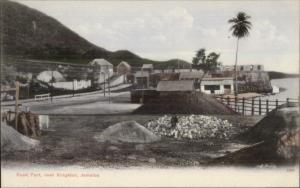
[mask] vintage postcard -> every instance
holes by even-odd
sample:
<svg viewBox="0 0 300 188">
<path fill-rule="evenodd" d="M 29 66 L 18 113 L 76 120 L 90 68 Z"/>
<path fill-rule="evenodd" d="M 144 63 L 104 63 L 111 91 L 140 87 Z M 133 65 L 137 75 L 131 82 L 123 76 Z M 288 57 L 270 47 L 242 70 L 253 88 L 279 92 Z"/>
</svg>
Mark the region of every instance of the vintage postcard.
<svg viewBox="0 0 300 188">
<path fill-rule="evenodd" d="M 144 0 L 90 0 L 1 0 L 1 187 L 218 187 L 299 187 L 300 126 L 299 101 L 299 0 L 254 1 L 224 0 L 209 1 L 203 0 Z"/>
</svg>

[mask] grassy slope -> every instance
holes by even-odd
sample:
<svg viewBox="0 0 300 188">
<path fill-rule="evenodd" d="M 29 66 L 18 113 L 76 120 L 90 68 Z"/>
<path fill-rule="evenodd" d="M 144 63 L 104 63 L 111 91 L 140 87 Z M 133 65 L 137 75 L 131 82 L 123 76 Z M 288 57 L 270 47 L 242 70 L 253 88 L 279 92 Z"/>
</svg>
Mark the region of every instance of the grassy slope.
<svg viewBox="0 0 300 188">
<path fill-rule="evenodd" d="M 15 2 L 5 1 L 0 2 L 3 7 L 3 41 L 4 53 L 6 57 L 30 59 L 52 60 L 73 63 L 80 63 L 84 64 L 95 58 L 104 58 L 106 59 L 115 65 L 122 61 L 126 61 L 133 66 L 137 66 L 146 63 L 153 63 L 159 66 L 168 66 L 173 65 L 177 67 L 177 60 L 161 61 L 155 61 L 139 57 L 139 56 L 127 50 L 121 50 L 112 52 L 97 46 L 91 43 L 63 25 L 58 21 L 38 11 Z M 182 65 L 188 62 L 181 61 Z"/>
</svg>

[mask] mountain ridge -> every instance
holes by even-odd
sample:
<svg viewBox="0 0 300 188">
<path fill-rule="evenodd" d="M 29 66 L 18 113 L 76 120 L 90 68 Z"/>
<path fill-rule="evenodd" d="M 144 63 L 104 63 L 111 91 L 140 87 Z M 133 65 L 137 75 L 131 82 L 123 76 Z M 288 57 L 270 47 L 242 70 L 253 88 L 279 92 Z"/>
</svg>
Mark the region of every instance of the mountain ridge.
<svg viewBox="0 0 300 188">
<path fill-rule="evenodd" d="M 190 64 L 183 60 L 172 59 L 165 61 L 157 61 L 144 58 L 128 50 L 124 49 L 114 51 L 110 51 L 104 48 L 98 46 L 87 40 L 55 19 L 41 12 L 40 11 L 19 3 L 6 0 L 0 2 L 3 17 L 1 19 L 2 23 L 1 30 L 3 34 L 3 40 L 2 44 L 4 57 L 14 57 L 20 59 L 36 59 L 52 61 L 60 61 L 64 62 L 85 64 L 95 58 L 103 58 L 115 65 L 122 61 L 126 61 L 133 66 L 140 66 L 143 64 L 150 63 L 157 67 L 175 67 L 179 66 L 184 68 L 190 66 Z"/>
</svg>

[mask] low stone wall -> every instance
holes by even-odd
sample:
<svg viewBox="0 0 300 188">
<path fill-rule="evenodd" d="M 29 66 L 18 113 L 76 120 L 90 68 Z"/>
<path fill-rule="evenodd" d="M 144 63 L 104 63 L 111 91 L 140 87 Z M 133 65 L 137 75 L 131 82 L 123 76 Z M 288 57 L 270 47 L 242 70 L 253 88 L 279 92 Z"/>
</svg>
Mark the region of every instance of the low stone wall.
<svg viewBox="0 0 300 188">
<path fill-rule="evenodd" d="M 79 81 L 75 80 L 72 82 L 57 82 L 53 83 L 53 87 L 55 88 L 59 88 L 69 90 L 74 90 L 72 89 L 76 90 L 83 89 L 90 87 L 91 87 L 91 80 L 81 80 Z"/>
</svg>

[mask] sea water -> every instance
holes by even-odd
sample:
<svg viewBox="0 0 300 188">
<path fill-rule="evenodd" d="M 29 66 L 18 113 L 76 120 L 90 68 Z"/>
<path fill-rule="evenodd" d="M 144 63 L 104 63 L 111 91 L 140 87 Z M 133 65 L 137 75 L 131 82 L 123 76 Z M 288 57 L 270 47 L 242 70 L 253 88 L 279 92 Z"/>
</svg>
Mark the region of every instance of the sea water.
<svg viewBox="0 0 300 188">
<path fill-rule="evenodd" d="M 261 97 L 263 99 L 275 100 L 277 99 L 283 101 L 284 101 L 288 98 L 293 99 L 299 99 L 299 78 L 286 78 L 284 79 L 275 79 L 271 80 L 271 84 L 272 86 L 276 86 L 280 88 L 281 88 L 285 89 L 279 93 L 278 94 Z"/>
</svg>

